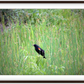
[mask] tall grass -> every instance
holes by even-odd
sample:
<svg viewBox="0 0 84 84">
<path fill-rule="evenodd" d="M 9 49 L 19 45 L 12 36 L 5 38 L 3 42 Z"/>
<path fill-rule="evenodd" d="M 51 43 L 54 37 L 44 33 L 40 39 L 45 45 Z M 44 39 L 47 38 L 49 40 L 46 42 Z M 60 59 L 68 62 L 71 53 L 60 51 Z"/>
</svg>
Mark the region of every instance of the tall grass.
<svg viewBox="0 0 84 84">
<path fill-rule="evenodd" d="M 3 32 L 0 32 L 0 38 L 1 40 L 0 45 L 1 45 L 0 49 L 1 53 L 0 58 L 0 74 L 3 75 L 11 75 L 9 74 L 16 75 L 20 74 L 29 75 L 70 75 L 83 75 L 84 73 L 84 50 L 84 27 L 83 22 L 84 24 L 84 20 L 81 16 L 83 10 L 80 10 L 80 12 L 75 13 L 70 10 L 55 10 L 51 9 L 51 10 L 48 9 L 44 10 L 38 9 L 39 13 L 38 17 L 40 18 L 35 18 L 35 17 L 33 14 L 32 19 L 32 21 L 31 21 L 25 24 L 21 23 L 20 26 L 17 18 L 16 22 L 18 22 L 15 24 L 12 22 L 8 29 L 4 28 Z M 45 50 L 45 53 L 46 59 L 43 59 L 43 57 L 38 55 L 35 51 L 33 45 L 34 44 L 38 44 L 41 48 Z M 36 23 L 35 24 L 31 24 L 34 19 L 36 19 Z M 20 19 L 22 20 L 22 16 Z"/>
</svg>

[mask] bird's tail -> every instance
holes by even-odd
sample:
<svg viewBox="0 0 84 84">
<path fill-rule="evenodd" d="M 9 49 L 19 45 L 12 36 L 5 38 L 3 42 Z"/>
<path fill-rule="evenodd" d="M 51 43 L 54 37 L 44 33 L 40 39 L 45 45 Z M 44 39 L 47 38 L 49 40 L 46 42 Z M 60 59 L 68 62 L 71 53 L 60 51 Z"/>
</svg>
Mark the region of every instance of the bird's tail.
<svg viewBox="0 0 84 84">
<path fill-rule="evenodd" d="M 42 57 L 46 59 L 46 57 L 44 56 Z"/>
</svg>

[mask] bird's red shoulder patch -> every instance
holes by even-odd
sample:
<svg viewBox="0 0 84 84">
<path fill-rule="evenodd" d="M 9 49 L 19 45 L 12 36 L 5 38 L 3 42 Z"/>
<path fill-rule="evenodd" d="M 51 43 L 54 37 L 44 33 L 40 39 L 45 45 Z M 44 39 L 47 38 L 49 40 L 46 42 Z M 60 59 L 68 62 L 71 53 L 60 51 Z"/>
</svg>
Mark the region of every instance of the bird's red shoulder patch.
<svg viewBox="0 0 84 84">
<path fill-rule="evenodd" d="M 41 50 L 39 47 L 38 50 Z"/>
</svg>

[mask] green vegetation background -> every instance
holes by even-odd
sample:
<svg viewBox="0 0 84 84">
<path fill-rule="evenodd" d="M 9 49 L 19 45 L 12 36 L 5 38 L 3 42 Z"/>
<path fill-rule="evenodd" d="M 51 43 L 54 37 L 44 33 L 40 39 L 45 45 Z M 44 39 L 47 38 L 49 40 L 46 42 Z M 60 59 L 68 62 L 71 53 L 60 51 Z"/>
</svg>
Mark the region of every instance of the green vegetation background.
<svg viewBox="0 0 84 84">
<path fill-rule="evenodd" d="M 0 75 L 84 75 L 84 10 L 77 10 L 66 9 L 68 10 L 62 9 L 23 9 L 25 10 L 19 9 L 11 9 L 13 10 L 7 9 L 0 9 L 3 13 L 1 17 L 0 28 L 1 26 L 0 37 L 1 41 L 0 42 L 0 66 Z M 41 48 L 45 50 L 45 53 L 46 59 L 43 59 L 43 57 L 38 55 L 37 51 L 36 53 L 33 44 L 38 44 Z M 6 26 L 4 25 L 5 21 L 5 17 L 7 20 Z M 2 28 L 3 26 L 3 30 Z"/>
</svg>

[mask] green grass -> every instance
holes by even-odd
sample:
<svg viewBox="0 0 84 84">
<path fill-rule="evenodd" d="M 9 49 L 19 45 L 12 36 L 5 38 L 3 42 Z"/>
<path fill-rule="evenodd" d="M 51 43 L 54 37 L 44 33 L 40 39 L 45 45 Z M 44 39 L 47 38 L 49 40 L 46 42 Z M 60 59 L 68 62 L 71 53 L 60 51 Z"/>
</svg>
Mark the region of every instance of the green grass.
<svg viewBox="0 0 84 84">
<path fill-rule="evenodd" d="M 80 10 L 80 12 L 76 13 L 70 11 L 72 10 L 58 10 L 48 9 L 44 10 L 39 9 L 39 14 L 37 18 L 36 17 L 36 13 L 32 16 L 32 20 L 24 25 L 22 22 L 20 26 L 17 18 L 17 23 L 15 24 L 12 22 L 8 29 L 5 29 L 5 27 L 3 32 L 0 32 L 0 40 L 1 38 L 0 47 L 1 54 L 0 52 L 0 74 L 3 75 L 44 75 L 84 75 L 84 34 L 84 17 L 81 18 L 81 11 L 83 11 L 84 10 Z M 46 59 L 43 59 L 43 57 L 38 55 L 38 54 L 34 49 L 33 44 L 38 44 L 41 48 L 45 50 L 45 53 Z M 36 19 L 36 23 L 34 24 L 31 22 L 35 19 Z M 71 14 L 72 12 L 72 16 Z"/>
</svg>

